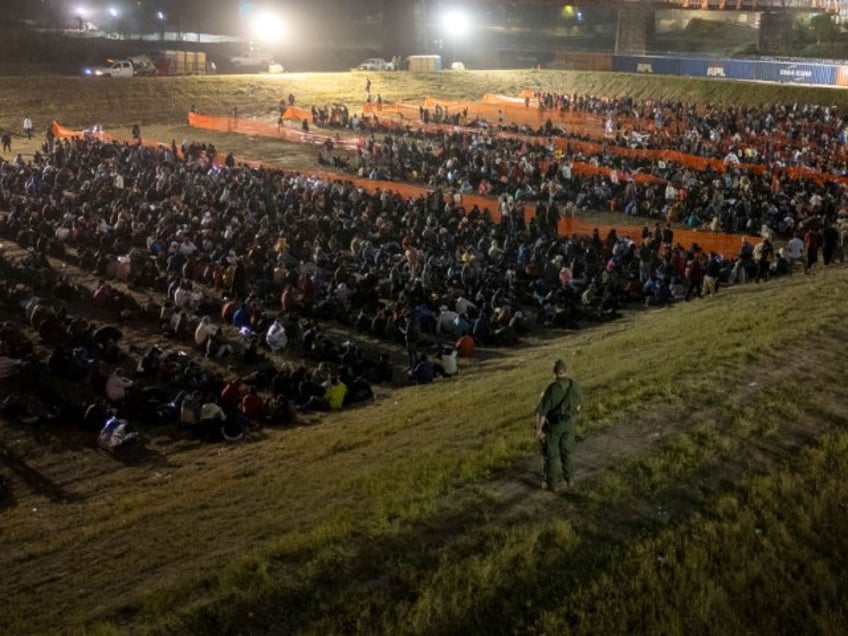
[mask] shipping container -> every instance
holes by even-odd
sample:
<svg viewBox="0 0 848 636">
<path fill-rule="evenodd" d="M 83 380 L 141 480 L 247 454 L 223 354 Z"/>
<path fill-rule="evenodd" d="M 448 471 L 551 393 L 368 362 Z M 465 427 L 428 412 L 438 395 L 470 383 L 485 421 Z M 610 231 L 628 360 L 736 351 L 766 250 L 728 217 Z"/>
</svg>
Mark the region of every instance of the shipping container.
<svg viewBox="0 0 848 636">
<path fill-rule="evenodd" d="M 708 58 L 680 58 L 680 71 L 683 76 L 706 78 L 749 80 L 756 80 L 755 62 L 751 60 L 719 59 Z"/>
<path fill-rule="evenodd" d="M 507 69 L 532 69 L 542 67 L 548 68 L 555 59 L 555 52 L 551 50 L 535 50 L 503 49 L 498 51 L 499 67 Z"/>
<path fill-rule="evenodd" d="M 651 56 L 614 55 L 612 61 L 613 70 L 619 72 L 650 74 L 669 75 L 680 75 L 680 59 L 671 57 Z"/>
<path fill-rule="evenodd" d="M 834 65 L 786 62 L 761 61 L 756 64 L 756 71 L 757 79 L 770 82 L 827 85 L 832 86 L 836 84 L 838 67 Z"/>
<path fill-rule="evenodd" d="M 436 72 L 442 70 L 442 59 L 440 55 L 413 55 L 406 58 L 407 70 L 414 72 Z"/>
<path fill-rule="evenodd" d="M 562 50 L 555 51 L 554 57 L 550 65 L 551 68 L 566 70 L 597 71 L 612 71 L 612 55 L 605 53 L 596 53 Z"/>
<path fill-rule="evenodd" d="M 204 74 L 208 73 L 208 64 L 205 52 L 191 51 L 166 50 L 161 52 L 156 63 L 157 68 L 160 75 L 181 75 Z"/>
</svg>

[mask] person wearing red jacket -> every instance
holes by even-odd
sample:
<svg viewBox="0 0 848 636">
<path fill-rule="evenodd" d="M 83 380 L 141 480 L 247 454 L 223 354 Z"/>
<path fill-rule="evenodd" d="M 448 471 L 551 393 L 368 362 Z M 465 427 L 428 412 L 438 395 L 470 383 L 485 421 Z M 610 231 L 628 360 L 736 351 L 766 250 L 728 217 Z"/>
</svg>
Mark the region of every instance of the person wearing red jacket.
<svg viewBox="0 0 848 636">
<path fill-rule="evenodd" d="M 264 400 L 258 393 L 256 387 L 251 386 L 249 390 L 243 397 L 241 401 L 241 411 L 244 416 L 250 420 L 254 420 L 266 414 L 266 406 Z"/>
</svg>

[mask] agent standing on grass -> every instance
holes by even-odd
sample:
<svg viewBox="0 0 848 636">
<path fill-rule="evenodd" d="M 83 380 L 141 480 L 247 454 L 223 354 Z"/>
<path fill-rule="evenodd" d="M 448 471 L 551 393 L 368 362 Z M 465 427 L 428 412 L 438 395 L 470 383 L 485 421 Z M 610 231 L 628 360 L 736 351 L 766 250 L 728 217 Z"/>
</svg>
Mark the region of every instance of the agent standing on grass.
<svg viewBox="0 0 848 636">
<path fill-rule="evenodd" d="M 572 457 L 575 445 L 576 421 L 581 407 L 582 393 L 578 383 L 566 374 L 566 363 L 561 359 L 557 359 L 553 367 L 554 380 L 547 385 L 540 398 L 535 410 L 536 437 L 540 440 L 544 474 L 543 489 L 557 491 L 570 487 L 573 474 L 573 464 Z"/>
</svg>

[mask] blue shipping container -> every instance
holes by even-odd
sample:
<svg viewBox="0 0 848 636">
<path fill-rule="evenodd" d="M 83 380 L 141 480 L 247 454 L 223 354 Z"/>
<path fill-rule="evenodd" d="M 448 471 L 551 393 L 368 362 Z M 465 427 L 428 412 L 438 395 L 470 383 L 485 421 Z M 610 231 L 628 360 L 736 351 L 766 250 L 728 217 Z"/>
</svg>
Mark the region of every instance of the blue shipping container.
<svg viewBox="0 0 848 636">
<path fill-rule="evenodd" d="M 748 60 L 740 60 L 705 58 L 682 58 L 680 64 L 681 75 L 694 77 L 709 78 L 749 80 L 756 80 L 756 73 L 755 62 Z"/>
<path fill-rule="evenodd" d="M 757 62 L 757 79 L 763 81 L 823 85 L 835 85 L 837 76 L 837 66 L 833 65 L 785 62 Z"/>
<path fill-rule="evenodd" d="M 677 58 L 651 56 L 613 55 L 613 70 L 619 72 L 668 75 L 678 75 L 680 68 L 680 60 Z"/>
</svg>

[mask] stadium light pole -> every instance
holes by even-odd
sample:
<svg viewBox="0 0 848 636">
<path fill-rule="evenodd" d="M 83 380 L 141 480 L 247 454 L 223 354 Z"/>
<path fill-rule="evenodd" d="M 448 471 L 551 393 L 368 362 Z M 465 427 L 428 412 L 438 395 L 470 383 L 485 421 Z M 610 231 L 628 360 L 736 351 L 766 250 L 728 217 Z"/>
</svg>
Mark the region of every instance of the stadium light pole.
<svg viewBox="0 0 848 636">
<path fill-rule="evenodd" d="M 442 16 L 441 24 L 443 33 L 450 43 L 451 63 L 456 62 L 456 49 L 457 41 L 469 31 L 470 23 L 468 14 L 461 10 L 454 8 L 446 11 Z"/>
<path fill-rule="evenodd" d="M 160 27 L 159 31 L 160 33 L 160 40 L 165 40 L 166 14 L 160 10 L 156 12 L 156 17 L 159 23 Z"/>
<path fill-rule="evenodd" d="M 112 18 L 113 22 L 113 26 L 118 34 L 120 38 L 123 38 L 123 26 L 121 20 L 121 12 L 116 6 L 112 6 L 108 8 L 108 15 Z"/>
<path fill-rule="evenodd" d="M 75 10 L 75 14 L 78 25 L 80 31 L 84 31 L 85 23 L 85 17 L 87 14 L 87 9 L 82 6 L 78 6 Z"/>
</svg>

